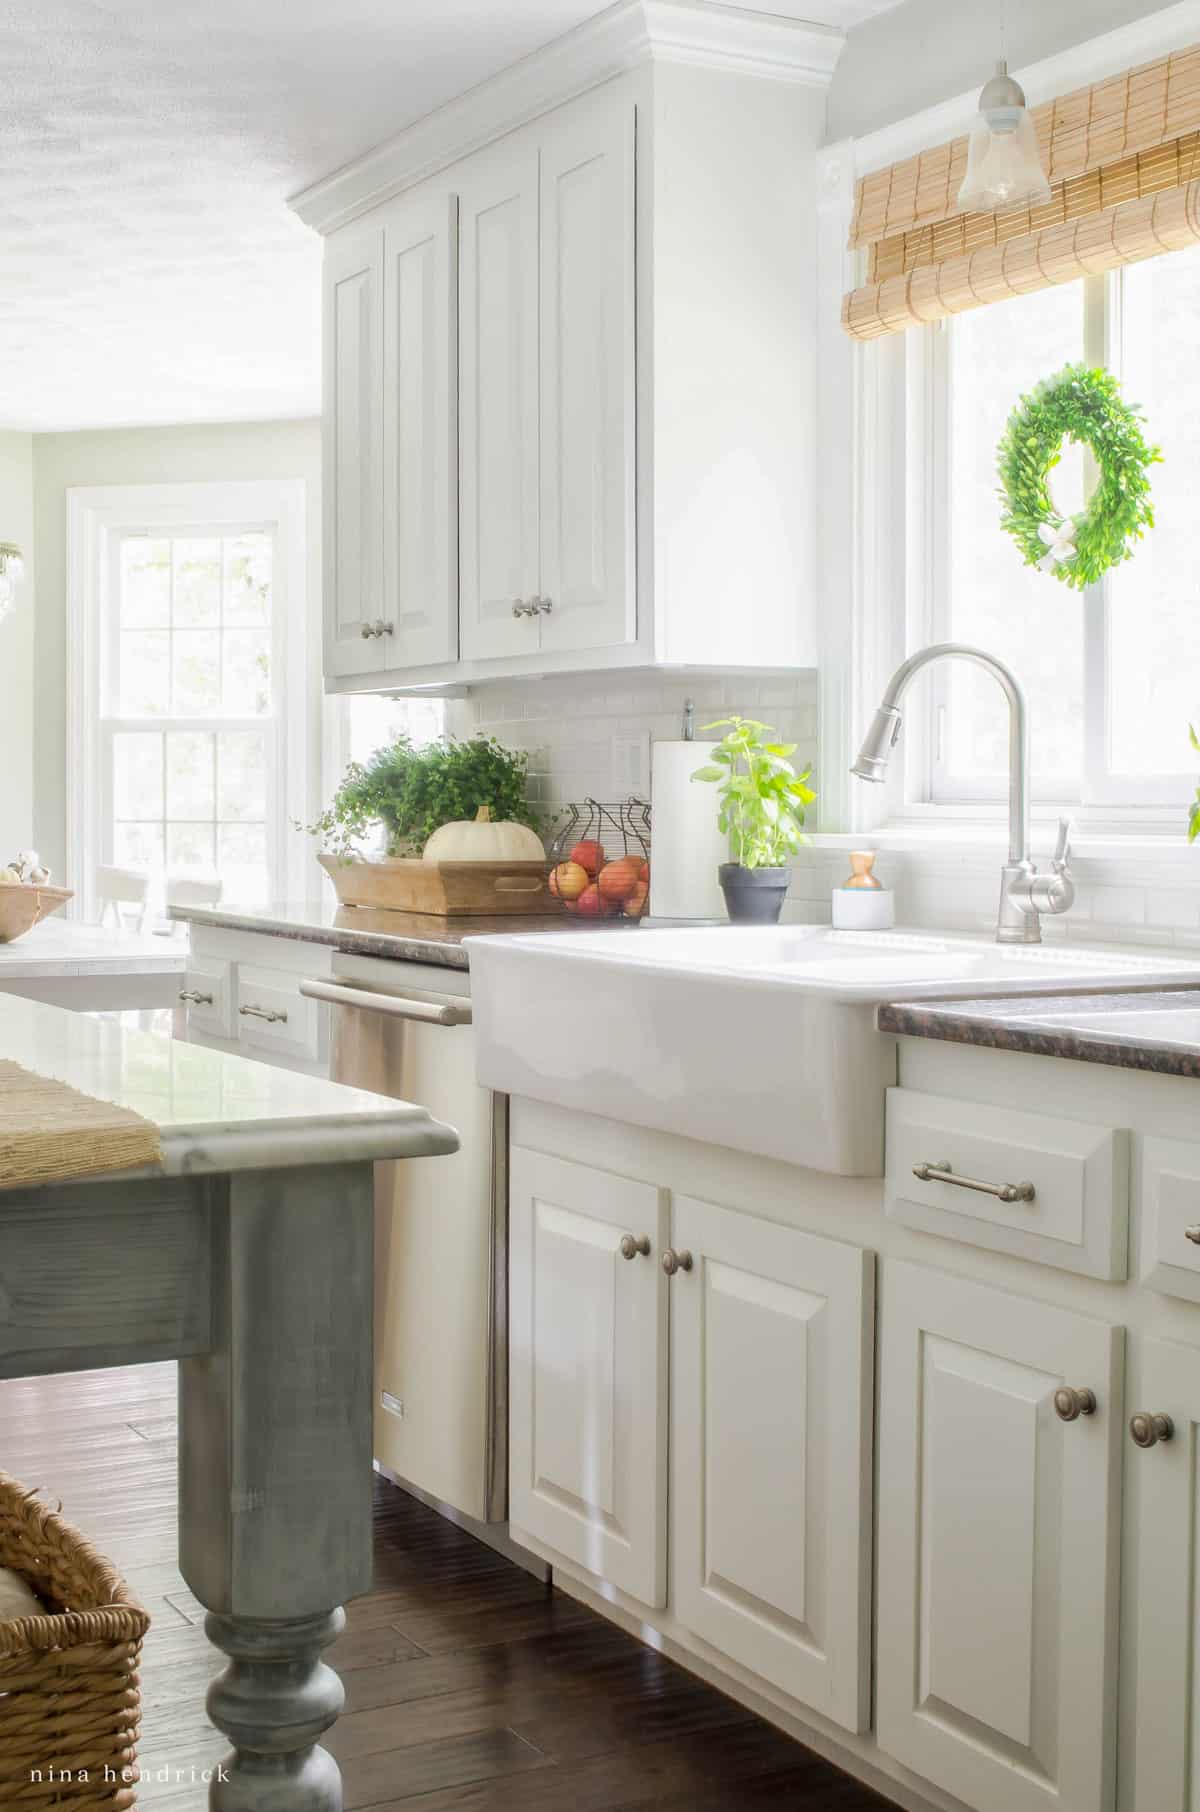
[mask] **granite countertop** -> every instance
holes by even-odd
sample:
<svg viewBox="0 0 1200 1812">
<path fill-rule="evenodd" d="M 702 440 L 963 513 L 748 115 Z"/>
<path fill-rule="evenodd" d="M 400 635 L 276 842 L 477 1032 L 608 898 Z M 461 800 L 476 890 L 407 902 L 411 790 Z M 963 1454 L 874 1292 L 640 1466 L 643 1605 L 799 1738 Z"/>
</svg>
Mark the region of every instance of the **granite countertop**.
<svg viewBox="0 0 1200 1812">
<path fill-rule="evenodd" d="M 620 920 L 583 920 L 561 911 L 526 915 L 473 915 L 449 918 L 390 910 L 341 906 L 331 899 L 318 905 L 287 903 L 241 908 L 236 905 L 208 907 L 180 906 L 170 908 L 170 918 L 195 924 L 326 945 L 344 954 L 423 963 L 460 970 L 470 967 L 463 940 L 484 935 L 587 930 L 592 926 L 609 931 L 621 928 Z M 624 926 L 632 933 L 638 927 L 627 920 Z"/>
<path fill-rule="evenodd" d="M 922 1037 L 1017 1052 L 1071 1059 L 1178 1076 L 1200 1078 L 1200 988 L 1047 997 L 890 1003 L 879 1008 L 876 1020 L 881 1030 L 905 1036 Z"/>
<path fill-rule="evenodd" d="M 434 1119 L 424 1107 L 352 1088 L 158 1034 L 128 1030 L 114 1022 L 13 996 L 5 998 L 0 1020 L 0 1057 L 92 1096 L 128 1108 L 160 1128 L 164 1173 L 186 1175 L 450 1153 L 458 1148 L 457 1132 Z"/>
</svg>

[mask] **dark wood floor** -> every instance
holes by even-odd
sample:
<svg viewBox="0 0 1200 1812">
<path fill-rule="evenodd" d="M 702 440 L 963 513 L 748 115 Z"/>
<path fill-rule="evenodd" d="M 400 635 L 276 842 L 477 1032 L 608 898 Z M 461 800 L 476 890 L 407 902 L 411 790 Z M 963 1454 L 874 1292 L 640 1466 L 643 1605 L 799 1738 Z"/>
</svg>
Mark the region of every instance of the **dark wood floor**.
<svg viewBox="0 0 1200 1812">
<path fill-rule="evenodd" d="M 797 1812 L 886 1812 L 886 1802 L 567 1597 L 543 1586 L 399 1491 L 380 1481 L 377 1489 L 375 1590 L 348 1608 L 348 1629 L 329 1655 L 347 1684 L 347 1709 L 328 1741 L 344 1768 L 347 1812 L 605 1812 L 651 1807 L 663 1812 L 749 1812 L 768 1807 Z M 224 1746 L 203 1715 L 204 1684 L 219 1663 L 203 1635 L 202 1612 L 177 1573 L 175 1537 L 174 1366 L 159 1366 L 0 1384 L 0 1468 L 62 1499 L 65 1512 L 120 1566 L 154 1618 L 143 1669 L 144 1722 L 140 1764 L 151 1771 L 200 1769 L 216 1760 Z M 141 1804 L 154 1812 L 202 1812 L 204 1787 L 153 1781 L 142 1789 Z"/>
</svg>

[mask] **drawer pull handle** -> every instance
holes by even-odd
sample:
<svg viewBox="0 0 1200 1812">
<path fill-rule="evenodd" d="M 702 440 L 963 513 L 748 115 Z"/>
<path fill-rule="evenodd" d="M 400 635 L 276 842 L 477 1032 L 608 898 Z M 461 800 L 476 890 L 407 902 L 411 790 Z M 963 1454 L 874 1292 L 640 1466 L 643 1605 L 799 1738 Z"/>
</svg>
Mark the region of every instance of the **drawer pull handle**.
<svg viewBox="0 0 1200 1812">
<path fill-rule="evenodd" d="M 994 1197 L 1005 1203 L 1028 1202 L 1035 1199 L 1036 1192 L 1034 1183 L 1026 1181 L 1014 1184 L 997 1184 L 954 1173 L 948 1163 L 934 1163 L 922 1162 L 913 1166 L 913 1176 L 922 1181 L 937 1181 Z"/>
<path fill-rule="evenodd" d="M 1055 1412 L 1059 1419 L 1065 1422 L 1071 1422 L 1082 1416 L 1089 1416 L 1095 1413 L 1097 1406 L 1097 1400 L 1094 1392 L 1088 1387 L 1077 1388 L 1063 1385 L 1055 1391 L 1053 1400 Z"/>
<path fill-rule="evenodd" d="M 287 1010 L 275 1010 L 251 1004 L 239 1006 L 238 1015 L 260 1019 L 268 1023 L 286 1023 L 288 1018 Z"/>
<path fill-rule="evenodd" d="M 619 1250 L 622 1257 L 626 1260 L 632 1260 L 638 1255 L 649 1256 L 651 1249 L 651 1243 L 649 1237 L 644 1235 L 637 1238 L 628 1233 L 623 1235 L 619 1243 Z"/>
<path fill-rule="evenodd" d="M 1148 1449 L 1159 1443 L 1171 1440 L 1174 1434 L 1174 1423 L 1169 1415 L 1159 1412 L 1136 1412 L 1130 1417 L 1129 1430 L 1132 1439 L 1139 1448 Z"/>
<path fill-rule="evenodd" d="M 668 1247 L 663 1253 L 661 1262 L 663 1271 L 671 1278 L 679 1271 L 690 1272 L 693 1268 L 693 1258 L 690 1251 L 684 1250 L 676 1251 Z"/>
<path fill-rule="evenodd" d="M 193 989 L 180 990 L 178 998 L 183 1002 L 199 1006 L 211 1006 L 215 1003 L 213 994 Z"/>
<path fill-rule="evenodd" d="M 1193 1244 L 1200 1245 L 1200 1225 L 1185 1228 L 1184 1233 L 1185 1238 Z"/>
</svg>

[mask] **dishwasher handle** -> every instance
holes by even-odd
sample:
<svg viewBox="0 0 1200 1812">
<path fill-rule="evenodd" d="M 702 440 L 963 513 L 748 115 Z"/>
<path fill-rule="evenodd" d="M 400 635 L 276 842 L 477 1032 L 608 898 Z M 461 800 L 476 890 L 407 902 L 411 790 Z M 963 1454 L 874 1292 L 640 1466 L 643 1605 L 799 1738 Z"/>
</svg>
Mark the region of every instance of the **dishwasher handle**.
<svg viewBox="0 0 1200 1812">
<path fill-rule="evenodd" d="M 428 995 L 421 999 L 390 995 L 314 979 L 300 981 L 299 991 L 302 996 L 336 1005 L 382 1014 L 393 1018 L 425 1024 L 453 1027 L 472 1024 L 472 1007 L 467 998 L 449 995 Z"/>
</svg>

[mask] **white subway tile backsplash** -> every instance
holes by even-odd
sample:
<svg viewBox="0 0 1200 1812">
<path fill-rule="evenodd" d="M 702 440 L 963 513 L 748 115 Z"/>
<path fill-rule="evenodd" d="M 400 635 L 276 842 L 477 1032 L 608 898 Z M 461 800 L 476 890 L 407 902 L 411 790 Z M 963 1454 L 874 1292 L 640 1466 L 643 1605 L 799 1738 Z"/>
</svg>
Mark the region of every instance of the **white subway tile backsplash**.
<svg viewBox="0 0 1200 1812">
<path fill-rule="evenodd" d="M 768 722 L 797 747 L 797 766 L 815 763 L 817 748 L 817 677 L 815 673 L 679 674 L 647 671 L 497 681 L 476 689 L 469 699 L 450 702 L 447 725 L 453 734 L 487 733 L 530 754 L 530 797 L 547 813 L 589 796 L 608 801 L 626 796 L 631 742 L 680 736 L 685 702 L 694 701 L 696 735 L 714 718 L 740 714 Z M 1076 862 L 1077 900 L 1068 916 L 1043 922 L 1047 941 L 1062 937 L 1200 948 L 1200 855 L 1195 886 L 1145 884 L 1145 864 L 1081 859 Z M 934 855 L 883 850 L 876 869 L 885 885 L 895 888 L 898 923 L 990 933 L 995 924 L 1001 854 L 951 848 Z M 796 922 L 828 923 L 831 890 L 846 877 L 847 851 L 809 848 L 799 854 L 786 916 Z"/>
<path fill-rule="evenodd" d="M 816 674 L 806 670 L 791 676 L 744 674 L 736 676 L 636 673 L 625 676 L 552 676 L 534 680 L 501 680 L 476 689 L 468 701 L 451 701 L 447 726 L 453 734 L 483 733 L 530 754 L 530 796 L 544 809 L 591 797 L 612 801 L 628 795 L 629 743 L 648 737 L 670 739 L 681 736 L 685 703 L 692 699 L 697 736 L 709 720 L 734 714 L 757 717 L 772 724 L 784 739 L 798 743 L 796 761 L 802 767 L 816 760 Z"/>
</svg>

